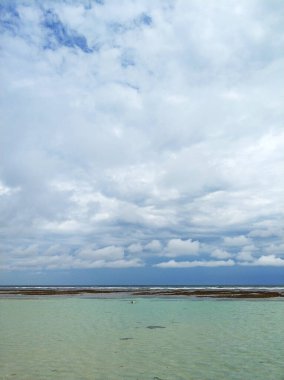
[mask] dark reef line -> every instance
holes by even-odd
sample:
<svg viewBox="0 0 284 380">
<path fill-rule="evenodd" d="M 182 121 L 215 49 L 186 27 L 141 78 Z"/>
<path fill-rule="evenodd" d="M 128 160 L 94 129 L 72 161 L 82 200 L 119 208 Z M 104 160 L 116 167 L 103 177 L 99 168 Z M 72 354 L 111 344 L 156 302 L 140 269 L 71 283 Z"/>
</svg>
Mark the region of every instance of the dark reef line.
<svg viewBox="0 0 284 380">
<path fill-rule="evenodd" d="M 120 295 L 133 296 L 145 296 L 174 297 L 178 296 L 189 297 L 196 297 L 200 298 L 204 297 L 217 298 L 237 298 L 235 299 L 244 298 L 271 298 L 284 297 L 284 291 L 254 289 L 250 290 L 246 289 L 176 289 L 161 289 L 145 288 L 137 290 L 129 289 L 105 289 L 97 288 L 99 289 L 79 288 L 75 289 L 59 288 L 54 289 L 50 288 L 43 288 L 39 289 L 31 288 L 14 288 L 4 288 L 0 289 L 0 298 L 4 298 L 18 296 L 89 296 L 116 296 Z"/>
</svg>

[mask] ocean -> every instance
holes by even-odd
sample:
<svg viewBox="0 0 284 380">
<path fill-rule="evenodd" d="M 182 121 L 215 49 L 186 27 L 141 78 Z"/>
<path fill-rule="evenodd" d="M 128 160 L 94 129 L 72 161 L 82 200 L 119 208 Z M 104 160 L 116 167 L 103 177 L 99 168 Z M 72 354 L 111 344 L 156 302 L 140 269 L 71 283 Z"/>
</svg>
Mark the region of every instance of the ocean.
<svg viewBox="0 0 284 380">
<path fill-rule="evenodd" d="M 176 380 L 180 379 L 189 380 L 284 380 L 284 301 L 279 299 L 259 300 L 194 299 L 185 297 L 129 297 L 125 296 L 107 297 L 91 297 L 85 296 L 61 297 L 17 297 L 0 299 L 0 379 L 29 380 L 54 379 L 75 380 L 114 380 L 127 379 Z"/>
</svg>

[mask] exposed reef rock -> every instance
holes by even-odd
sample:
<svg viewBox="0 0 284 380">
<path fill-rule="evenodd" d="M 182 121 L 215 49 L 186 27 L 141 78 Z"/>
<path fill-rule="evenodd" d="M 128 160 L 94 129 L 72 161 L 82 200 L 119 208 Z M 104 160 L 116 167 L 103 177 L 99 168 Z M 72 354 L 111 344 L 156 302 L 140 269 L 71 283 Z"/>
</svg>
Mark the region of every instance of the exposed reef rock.
<svg viewBox="0 0 284 380">
<path fill-rule="evenodd" d="M 0 297 L 3 298 L 20 296 L 24 296 L 28 297 L 33 296 L 79 296 L 102 297 L 115 297 L 119 296 L 136 297 L 183 297 L 206 298 L 213 298 L 246 299 L 248 298 L 253 299 L 276 298 L 284 297 L 284 290 L 264 289 L 258 289 L 254 288 L 248 289 L 237 288 L 197 289 L 189 289 L 149 288 L 94 288 L 72 288 L 64 287 L 60 288 L 44 287 L 40 288 L 26 287 L 2 287 L 0 290 Z M 136 301 L 131 301 L 129 302 L 133 303 Z"/>
</svg>

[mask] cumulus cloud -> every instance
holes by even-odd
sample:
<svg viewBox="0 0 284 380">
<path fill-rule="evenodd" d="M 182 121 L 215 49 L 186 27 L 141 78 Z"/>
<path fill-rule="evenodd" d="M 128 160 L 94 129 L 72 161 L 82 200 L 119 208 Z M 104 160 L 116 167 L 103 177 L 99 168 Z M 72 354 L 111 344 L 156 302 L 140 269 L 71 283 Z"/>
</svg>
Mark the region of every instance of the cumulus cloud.
<svg viewBox="0 0 284 380">
<path fill-rule="evenodd" d="M 8 270 L 31 269 L 35 268 L 40 269 L 76 269 L 99 268 L 127 268 L 144 266 L 144 262 L 139 258 L 126 258 L 123 247 L 113 246 L 109 246 L 97 249 L 90 246 L 86 246 L 75 251 L 71 252 L 66 246 L 54 245 L 47 247 L 42 247 L 36 244 L 24 247 L 19 247 L 15 249 L 11 249 L 9 253 L 9 257 L 3 262 L 4 268 Z"/>
<path fill-rule="evenodd" d="M 77 265 L 73 266 L 73 268 L 83 268 L 81 269 L 90 268 L 128 268 L 139 267 L 144 266 L 143 262 L 139 259 L 134 259 L 128 260 L 122 259 L 120 260 L 107 261 L 101 260 L 97 260 L 90 262 L 83 262 Z"/>
<path fill-rule="evenodd" d="M 213 267 L 232 266 L 236 263 L 232 260 L 228 260 L 224 261 L 224 260 L 204 261 L 179 261 L 171 260 L 169 261 L 156 264 L 155 266 L 161 268 L 183 268 L 204 267 Z"/>
<path fill-rule="evenodd" d="M 245 236 L 241 235 L 240 236 L 232 237 L 225 237 L 224 240 L 224 245 L 229 246 L 237 247 L 246 245 L 246 244 L 250 243 L 250 239 Z"/>
<path fill-rule="evenodd" d="M 197 255 L 200 247 L 200 243 L 198 241 L 194 241 L 191 239 L 185 240 L 177 239 L 173 239 L 168 242 L 166 251 L 164 255 L 169 257 L 173 257 L 191 255 Z"/>
<path fill-rule="evenodd" d="M 92 251 L 88 251 L 88 249 L 80 251 L 76 258 L 83 259 L 80 265 L 84 268 L 84 267 L 89 268 L 127 268 L 134 267 L 143 266 L 143 262 L 139 259 L 126 259 L 124 254 L 124 250 L 122 247 L 110 246 L 106 247 Z"/>
<path fill-rule="evenodd" d="M 143 246 L 139 243 L 134 243 L 127 247 L 128 252 L 133 253 L 138 253 L 142 251 L 143 250 Z"/>
<path fill-rule="evenodd" d="M 157 240 L 153 240 L 151 241 L 147 244 L 145 245 L 144 249 L 147 250 L 151 251 L 156 252 L 160 251 L 162 247 L 161 243 Z"/>
<path fill-rule="evenodd" d="M 265 253 L 268 254 L 277 254 L 275 255 L 284 257 L 284 243 L 280 242 L 278 243 L 271 243 L 266 245 L 264 249 Z"/>
<path fill-rule="evenodd" d="M 121 247 L 111 246 L 107 246 L 109 247 L 99 248 L 101 249 L 84 248 L 78 252 L 78 257 L 82 258 L 96 261 L 97 260 L 118 260 L 123 258 L 124 256 L 124 251 Z"/>
<path fill-rule="evenodd" d="M 212 251 L 214 252 L 211 253 L 211 257 L 218 259 L 227 259 L 233 256 L 232 255 L 232 254 L 222 249 L 218 249 L 218 248 Z"/>
<path fill-rule="evenodd" d="M 243 263 L 243 265 L 260 266 L 284 266 L 284 259 L 277 257 L 274 255 L 268 255 L 266 256 L 262 256 L 252 262 L 247 262 Z"/>
<path fill-rule="evenodd" d="M 254 258 L 251 251 L 240 251 L 236 256 L 236 258 L 240 261 L 246 262 L 250 262 L 254 261 Z"/>
<path fill-rule="evenodd" d="M 258 249 L 252 244 L 242 247 L 242 249 L 237 253 L 236 257 L 238 260 L 246 262 L 246 261 L 250 262 L 254 261 L 255 257 L 254 258 L 255 251 Z"/>
</svg>

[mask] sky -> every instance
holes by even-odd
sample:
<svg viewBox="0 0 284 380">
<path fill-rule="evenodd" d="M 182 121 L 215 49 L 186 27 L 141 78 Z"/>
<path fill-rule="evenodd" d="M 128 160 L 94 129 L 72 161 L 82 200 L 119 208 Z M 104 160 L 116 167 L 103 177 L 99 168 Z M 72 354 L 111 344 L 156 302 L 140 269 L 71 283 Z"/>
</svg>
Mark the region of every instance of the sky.
<svg viewBox="0 0 284 380">
<path fill-rule="evenodd" d="M 282 0 L 95 0 L 61 0 L 57 1 L 1 0 L 0 5 L 1 58 L 0 143 L 0 284 L 284 284 L 284 196 L 284 131 L 283 127 L 284 63 L 284 4 Z"/>
</svg>

